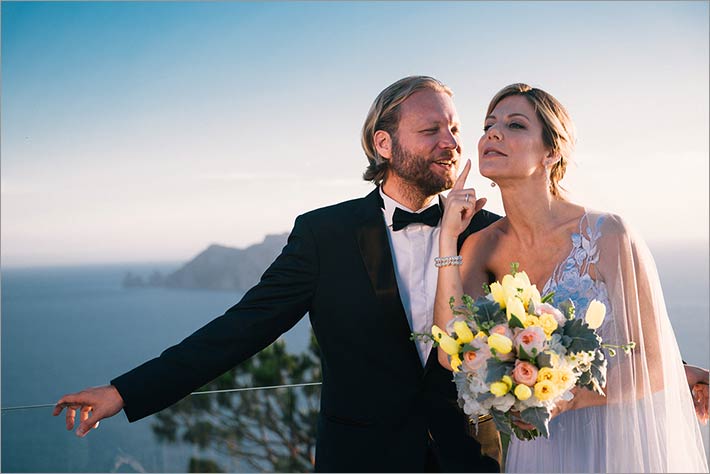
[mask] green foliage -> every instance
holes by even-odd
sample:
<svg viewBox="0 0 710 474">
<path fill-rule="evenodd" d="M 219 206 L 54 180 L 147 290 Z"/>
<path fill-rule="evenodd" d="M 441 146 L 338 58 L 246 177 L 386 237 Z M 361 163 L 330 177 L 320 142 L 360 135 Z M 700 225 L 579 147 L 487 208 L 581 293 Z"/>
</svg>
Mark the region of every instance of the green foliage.
<svg viewBox="0 0 710 474">
<path fill-rule="evenodd" d="M 229 458 L 248 462 L 255 472 L 312 472 L 314 467 L 315 445 L 320 386 L 262 390 L 189 396 L 172 407 L 157 414 L 152 429 L 160 441 L 172 443 L 183 442 L 203 449 L 207 448 Z M 321 380 L 320 359 L 319 350 L 315 339 L 312 334 L 309 350 L 301 354 L 288 354 L 283 341 L 277 341 L 250 359 L 202 387 L 200 391 L 222 390 L 243 387 L 256 387 L 306 383 Z M 188 467 L 191 472 L 224 472 L 217 460 L 192 458 Z"/>
<path fill-rule="evenodd" d="M 487 376 L 485 380 L 486 383 L 490 383 L 500 381 L 504 375 L 509 375 L 512 371 L 513 365 L 509 363 L 505 363 L 495 359 L 496 358 L 490 358 L 487 362 Z"/>
<path fill-rule="evenodd" d="M 224 472 L 217 463 L 211 460 L 199 458 L 191 457 L 189 463 L 189 468 L 188 472 L 193 473 L 220 473 Z"/>
<path fill-rule="evenodd" d="M 541 352 L 543 353 L 538 354 L 535 360 L 536 364 L 540 368 L 548 367 L 549 368 L 553 367 L 551 354 L 545 352 Z"/>
<path fill-rule="evenodd" d="M 523 328 L 525 327 L 522 321 L 516 316 L 512 314 L 511 313 L 511 317 L 508 323 L 509 327 L 514 328 Z"/>
<path fill-rule="evenodd" d="M 544 407 L 532 407 L 524 410 L 520 413 L 521 419 L 525 422 L 533 425 L 540 434 L 545 437 L 549 437 L 548 426 L 550 418 L 550 414 Z"/>
<path fill-rule="evenodd" d="M 557 307 L 568 320 L 574 319 L 575 311 L 575 307 L 573 302 L 569 298 L 559 304 Z"/>
<path fill-rule="evenodd" d="M 556 292 L 552 291 L 542 297 L 541 299 L 541 303 L 548 303 L 552 301 Z"/>
<path fill-rule="evenodd" d="M 601 341 L 597 335 L 588 326 L 582 319 L 574 319 L 566 323 L 563 328 L 565 336 L 569 337 L 571 341 L 567 347 L 568 352 L 572 354 L 582 352 L 595 351 L 599 346 Z"/>
<path fill-rule="evenodd" d="M 602 352 L 598 351 L 594 360 L 591 364 L 590 371 L 593 378 L 595 379 L 596 383 L 593 383 L 590 388 L 599 394 L 604 395 L 602 388 L 606 385 L 606 375 L 607 363 L 605 358 Z"/>
<path fill-rule="evenodd" d="M 491 328 L 499 324 L 507 323 L 507 318 L 505 314 L 498 303 L 490 300 L 484 297 L 482 297 L 471 303 L 476 305 L 473 317 L 478 328 L 488 334 Z"/>
<path fill-rule="evenodd" d="M 510 436 L 512 433 L 511 429 L 511 425 L 509 421 L 509 413 L 505 413 L 495 408 L 491 408 L 490 413 L 499 432 L 506 435 Z"/>
</svg>

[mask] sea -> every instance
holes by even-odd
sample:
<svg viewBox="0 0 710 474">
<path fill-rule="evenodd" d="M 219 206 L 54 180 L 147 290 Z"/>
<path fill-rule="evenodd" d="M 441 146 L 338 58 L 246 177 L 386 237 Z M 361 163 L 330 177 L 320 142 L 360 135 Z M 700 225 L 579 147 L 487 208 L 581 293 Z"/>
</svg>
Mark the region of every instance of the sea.
<svg viewBox="0 0 710 474">
<path fill-rule="evenodd" d="M 190 458 L 216 456 L 220 461 L 222 468 L 231 472 L 250 472 L 255 469 L 244 460 L 234 459 L 181 442 L 167 443 L 158 441 L 152 431 L 154 416 L 129 424 L 122 413 L 103 422 L 84 439 L 66 430 L 63 416 L 53 418 L 50 406 L 64 394 L 108 383 L 110 379 L 157 355 L 164 349 L 178 342 L 237 302 L 242 295 L 236 292 L 155 288 L 122 288 L 122 280 L 127 272 L 147 276 L 157 269 L 164 274 L 181 267 L 181 263 L 161 263 L 119 264 L 64 267 L 2 268 L 0 289 L 1 317 L 1 472 L 188 472 Z M 707 244 L 685 244 L 651 247 L 661 278 L 667 307 L 683 357 L 687 363 L 710 367 L 710 307 Z M 311 330 L 306 317 L 283 336 L 288 351 L 298 353 L 306 349 Z M 707 453 L 709 431 L 706 425 L 702 429 Z"/>
</svg>

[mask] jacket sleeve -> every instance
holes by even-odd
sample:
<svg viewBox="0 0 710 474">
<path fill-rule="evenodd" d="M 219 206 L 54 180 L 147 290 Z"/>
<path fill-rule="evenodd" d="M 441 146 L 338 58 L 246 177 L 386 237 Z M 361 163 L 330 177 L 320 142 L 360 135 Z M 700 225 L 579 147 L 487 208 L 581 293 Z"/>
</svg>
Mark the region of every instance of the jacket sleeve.
<svg viewBox="0 0 710 474">
<path fill-rule="evenodd" d="M 297 323 L 309 309 L 315 290 L 318 272 L 318 256 L 314 238 L 304 216 L 299 216 L 282 252 L 263 275 L 259 283 L 246 293 L 240 302 L 178 344 L 167 349 L 159 356 L 112 380 L 111 384 L 117 388 L 125 403 L 124 409 L 129 421 L 133 422 L 166 408 L 264 348 Z"/>
</svg>

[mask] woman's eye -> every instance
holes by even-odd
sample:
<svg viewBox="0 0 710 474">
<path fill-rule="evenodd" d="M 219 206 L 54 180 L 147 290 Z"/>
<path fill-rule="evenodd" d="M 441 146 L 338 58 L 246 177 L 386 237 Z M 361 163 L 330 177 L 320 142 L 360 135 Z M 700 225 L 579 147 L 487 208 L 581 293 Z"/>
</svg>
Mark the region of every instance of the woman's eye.
<svg viewBox="0 0 710 474">
<path fill-rule="evenodd" d="M 511 128 L 519 129 L 523 129 L 525 128 L 522 124 L 515 122 L 511 122 L 509 126 Z"/>
<path fill-rule="evenodd" d="M 484 132 L 491 128 L 493 126 L 490 124 L 486 124 L 485 126 L 484 124 L 483 130 Z"/>
</svg>

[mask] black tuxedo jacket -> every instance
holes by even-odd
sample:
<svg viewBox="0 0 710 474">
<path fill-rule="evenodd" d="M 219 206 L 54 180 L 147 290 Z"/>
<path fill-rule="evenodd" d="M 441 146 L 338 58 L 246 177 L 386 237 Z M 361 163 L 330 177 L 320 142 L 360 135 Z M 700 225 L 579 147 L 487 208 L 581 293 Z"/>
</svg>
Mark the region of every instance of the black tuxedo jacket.
<svg viewBox="0 0 710 474">
<path fill-rule="evenodd" d="M 467 420 L 459 408 L 451 373 L 440 366 L 433 349 L 426 365 L 422 367 L 398 292 L 379 190 L 375 190 L 366 197 L 315 210 L 298 217 L 283 251 L 266 271 L 257 285 L 248 291 L 240 302 L 177 345 L 167 349 L 158 357 L 111 381 L 125 400 L 125 412 L 131 422 L 168 407 L 188 394 L 266 347 L 308 313 L 321 350 L 323 380 L 316 452 L 316 471 L 421 472 L 427 468 L 427 453 L 434 453 L 441 471 L 498 472 L 498 463 L 480 453 L 480 445 L 468 435 Z M 470 226 L 459 238 L 459 248 L 467 236 L 497 220 L 499 216 L 483 210 L 474 216 Z"/>
</svg>

